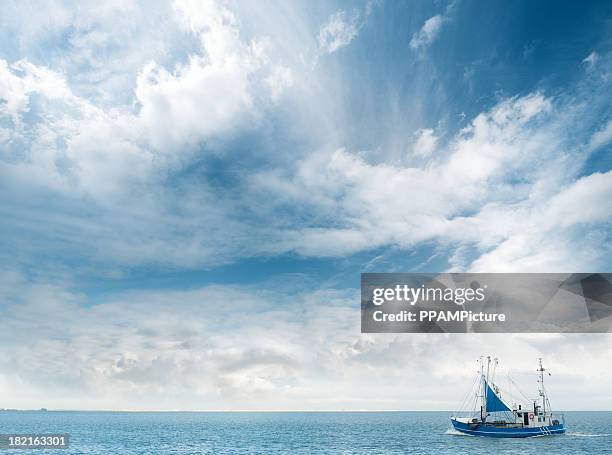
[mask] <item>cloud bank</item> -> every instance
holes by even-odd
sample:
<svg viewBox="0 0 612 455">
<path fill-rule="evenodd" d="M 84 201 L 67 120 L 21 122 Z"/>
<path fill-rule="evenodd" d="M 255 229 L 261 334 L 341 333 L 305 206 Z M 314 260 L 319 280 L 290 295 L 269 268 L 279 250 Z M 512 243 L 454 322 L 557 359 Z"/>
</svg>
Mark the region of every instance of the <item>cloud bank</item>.
<svg viewBox="0 0 612 455">
<path fill-rule="evenodd" d="M 473 354 L 481 349 L 482 344 L 494 345 L 504 367 L 499 376 L 504 382 L 506 370 L 528 392 L 535 392 L 534 364 L 524 362 L 544 355 L 554 376 L 549 391 L 557 407 L 607 409 L 612 405 L 608 396 L 591 396 L 588 390 L 607 390 L 612 380 L 597 367 L 611 362 L 606 335 L 515 335 L 509 344 L 507 335 L 477 335 L 445 334 L 415 337 L 395 334 L 359 335 L 358 291 L 351 289 L 300 291 L 288 293 L 243 286 L 213 286 L 177 291 L 156 289 L 116 293 L 96 302 L 62 287 L 31 281 L 21 275 L 4 273 L 2 277 L 4 297 L 11 297 L 15 303 L 1 308 L 5 328 L 0 336 L 4 351 L 1 364 L 2 401 L 5 407 L 39 407 L 42 402 L 50 408 L 127 409 L 206 409 L 259 410 L 299 409 L 320 410 L 357 409 L 453 409 L 459 405 L 457 390 L 463 390 L 473 380 L 477 367 Z M 40 314 L 55 315 L 41 321 Z"/>
</svg>

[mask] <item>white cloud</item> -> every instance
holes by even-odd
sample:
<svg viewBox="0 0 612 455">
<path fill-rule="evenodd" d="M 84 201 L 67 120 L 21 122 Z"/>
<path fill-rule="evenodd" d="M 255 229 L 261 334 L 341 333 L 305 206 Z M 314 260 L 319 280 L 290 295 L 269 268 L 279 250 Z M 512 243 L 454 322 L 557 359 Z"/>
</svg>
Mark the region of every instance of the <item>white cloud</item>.
<svg viewBox="0 0 612 455">
<path fill-rule="evenodd" d="M 278 101 L 282 94 L 293 85 L 294 80 L 293 73 L 290 68 L 281 66 L 275 66 L 272 70 L 269 76 L 264 80 L 268 86 L 271 93 L 271 97 L 273 101 Z"/>
<path fill-rule="evenodd" d="M 443 13 L 434 15 L 426 20 L 418 31 L 414 33 L 409 44 L 411 49 L 418 52 L 421 52 L 437 39 L 445 23 L 449 22 L 456 7 L 458 2 L 454 1 L 450 1 L 447 5 Z"/>
<path fill-rule="evenodd" d="M 337 256 L 392 244 L 408 249 L 427 240 L 454 247 L 470 246 L 477 257 L 462 256 L 463 264 L 455 263 L 454 267 L 493 271 L 567 271 L 567 260 L 586 266 L 605 262 L 609 250 L 601 246 L 605 223 L 612 219 L 611 194 L 612 173 L 592 174 L 576 181 L 567 171 L 568 152 L 564 151 L 565 131 L 581 113 L 555 108 L 552 100 L 535 93 L 524 97 L 504 100 L 489 111 L 480 114 L 424 167 L 383 163 L 371 164 L 363 156 L 340 149 L 332 153 L 320 152 L 300 162 L 289 186 L 294 188 L 282 190 L 288 202 L 315 207 L 319 214 L 320 226 L 295 226 L 280 245 L 307 255 Z M 575 229 L 584 225 L 597 226 L 588 237 L 576 239 Z M 269 174 L 265 184 L 275 189 L 288 184 L 276 182 Z M 425 131 L 426 147 L 431 147 L 431 131 Z M 583 246 L 576 249 L 571 246 L 579 243 Z"/>
<path fill-rule="evenodd" d="M 216 144 L 244 129 L 251 129 L 293 83 L 295 73 L 272 54 L 274 44 L 265 38 L 242 41 L 238 21 L 230 11 L 213 3 L 188 2 L 176 5 L 175 16 L 181 26 L 198 37 L 200 48 L 184 63 L 177 63 L 172 71 L 154 62 L 145 65 L 135 79 L 134 106 L 98 104 L 73 92 L 65 74 L 24 60 L 11 64 L 0 61 L 0 120 L 10 127 L 0 129 L 0 164 L 7 210 L 12 214 L 5 228 L 21 237 L 30 237 L 18 250 L 23 260 L 41 250 L 54 251 L 56 259 L 73 254 L 91 260 L 121 265 L 164 262 L 186 266 L 226 263 L 249 242 L 247 232 L 265 237 L 266 227 L 249 228 L 247 221 L 231 215 L 242 208 L 234 195 L 218 195 L 207 181 L 182 177 L 168 185 L 166 181 L 206 153 L 201 145 L 211 142 Z M 264 254 L 272 250 L 271 246 L 258 246 Z M 24 194 L 30 194 L 27 204 L 23 203 Z"/>
<path fill-rule="evenodd" d="M 425 128 L 426 129 L 420 129 L 415 133 L 416 139 L 413 148 L 415 155 L 425 157 L 431 155 L 437 146 L 438 140 L 434 133 L 434 130 Z"/>
<path fill-rule="evenodd" d="M 80 254 L 130 264 L 164 261 L 184 266 L 224 263 L 238 257 L 294 251 L 307 255 L 342 255 L 382 246 L 413 247 L 423 241 L 436 241 L 443 248 L 462 248 L 476 255 L 489 255 L 504 243 L 525 234 L 527 227 L 538 232 L 515 240 L 531 245 L 542 241 L 544 227 L 531 227 L 532 216 L 576 180 L 584 149 L 594 150 L 610 143 L 610 123 L 583 141 L 584 132 L 571 134 L 573 124 L 589 125 L 570 103 L 555 108 L 552 100 L 540 94 L 508 99 L 474 117 L 466 128 L 442 146 L 437 136 L 446 133 L 421 128 L 414 137 L 400 137 L 401 151 L 412 142 L 414 154 L 428 159 L 421 168 L 402 156 L 401 164 L 385 160 L 385 150 L 354 153 L 337 145 L 342 135 L 336 132 L 340 102 L 328 80 L 318 80 L 315 72 L 305 76 L 274 53 L 278 43 L 268 37 L 246 38 L 238 14 L 214 2 L 176 2 L 171 20 L 197 43 L 184 59 L 148 63 L 131 76 L 135 85 L 134 106 L 116 105 L 111 108 L 74 91 L 70 75 L 25 61 L 0 64 L 0 113 L 6 121 L 0 130 L 3 178 L 13 196 L 8 203 L 15 215 L 6 222 L 17 232 L 32 232 L 39 243 L 46 239 L 42 219 L 57 221 L 63 241 L 78 244 Z M 246 174 L 237 188 L 219 190 L 204 178 L 194 183 L 180 173 L 196 163 L 227 138 L 233 139 L 243 130 L 268 129 L 266 113 L 291 86 L 301 94 L 292 110 L 291 131 L 280 133 L 288 138 L 298 130 L 306 131 L 313 153 L 301 149 L 295 169 L 280 159 Z M 368 16 L 369 6 L 361 13 L 334 13 L 321 28 L 322 52 L 334 50 L 354 38 Z M 106 20 L 130 11 L 128 6 L 95 10 L 105 21 L 96 22 L 92 11 L 76 22 L 92 30 L 82 48 L 97 49 L 107 38 Z M 55 204 L 46 211 L 33 210 L 16 202 L 23 191 L 32 191 L 32 201 L 49 191 Z M 437 20 L 425 22 L 422 39 L 431 40 L 450 13 L 450 6 Z M 63 31 L 74 18 L 69 12 L 54 19 L 52 28 Z M 565 245 L 580 221 L 573 220 L 558 237 L 559 245 Z M 78 214 L 87 207 L 91 216 L 84 220 Z M 473 259 L 461 254 L 467 268 Z M 579 253 L 592 258 L 589 247 Z M 45 32 L 33 23 L 35 35 Z M 304 33 L 311 37 L 312 30 L 304 25 Z M 89 239 L 95 232 L 96 246 Z M 226 240 L 229 231 L 235 240 Z"/>
<path fill-rule="evenodd" d="M 591 150 L 595 150 L 605 146 L 612 142 L 612 121 L 608 121 L 607 124 L 593 134 L 590 141 L 589 147 Z"/>
<path fill-rule="evenodd" d="M 135 95 L 142 106 L 139 115 L 137 124 L 146 134 L 146 138 L 154 148 L 163 152 L 175 152 L 182 147 L 194 146 L 213 134 L 221 134 L 238 126 L 243 116 L 248 115 L 254 103 L 252 96 L 248 76 L 251 71 L 240 63 L 231 61 L 217 65 L 208 64 L 205 58 L 193 58 L 188 65 L 181 68 L 174 74 L 154 65 L 147 66 L 139 76 Z"/>
<path fill-rule="evenodd" d="M 612 170 L 605 173 L 597 172 L 579 179 L 552 197 L 546 205 L 546 210 L 539 215 L 541 223 L 552 230 L 582 223 L 589 224 L 606 222 L 612 220 Z"/>
<path fill-rule="evenodd" d="M 241 192 L 222 199 L 203 181 L 189 191 L 187 184 L 171 191 L 163 190 L 163 177 L 189 159 L 191 146 L 234 130 L 254 119 L 265 105 L 262 95 L 274 102 L 293 81 L 291 69 L 266 60 L 266 44 L 237 42 L 236 21 L 221 11 L 219 23 L 188 25 L 202 32 L 203 53 L 171 72 L 152 64 L 140 74 L 136 92 L 141 108 L 135 112 L 102 109 L 71 93 L 64 79 L 56 73 L 22 61 L 13 68 L 6 64 L 0 68 L 0 89 L 9 102 L 2 105 L 3 115 L 23 124 L 10 130 L 8 153 L 26 140 L 25 155 L 2 165 L 21 186 L 35 182 L 68 197 L 93 197 L 104 219 L 90 225 L 69 211 L 61 221 L 67 239 L 84 242 L 78 251 L 122 263 L 136 264 L 158 259 L 187 266 L 204 263 L 223 263 L 238 255 L 273 254 L 292 251 L 311 256 L 339 256 L 381 246 L 412 247 L 425 240 L 455 247 L 469 244 L 483 259 L 463 267 L 481 267 L 485 260 L 503 252 L 506 265 L 495 259 L 500 268 L 517 267 L 523 257 L 535 255 L 535 247 L 551 234 L 547 223 L 538 223 L 535 214 L 545 212 L 546 204 L 574 181 L 567 171 L 567 129 L 581 114 L 564 107 L 555 110 L 552 100 L 538 93 L 505 100 L 479 116 L 441 148 L 432 129 L 419 130 L 413 151 L 431 160 L 422 168 L 380 162 L 373 165 L 362 155 L 339 149 L 332 153 L 323 151 L 307 156 L 298 163 L 293 176 L 288 169 L 252 173 Z M 578 226 L 590 201 L 586 196 L 574 204 L 577 216 L 552 238 L 547 267 L 563 271 L 573 227 Z M 281 209 L 287 204 L 299 206 L 304 218 L 271 217 L 264 225 L 232 216 L 246 205 L 256 216 Z M 16 208 L 10 223 L 17 229 L 29 229 L 43 237 L 23 208 Z M 583 263 L 600 261 L 606 252 L 583 247 L 577 254 Z M 34 99 L 35 109 L 44 112 L 43 124 L 24 116 Z M 592 149 L 606 142 L 607 125 L 590 140 Z M 94 232 L 101 249 L 88 244 L 88 236 Z M 36 215 L 59 220 L 56 206 L 51 213 Z M 605 208 L 597 222 L 604 223 L 609 215 Z M 242 241 L 226 241 L 228 231 Z M 124 226 L 121 236 L 116 236 L 115 224 Z M 257 236 L 262 242 L 248 242 L 248 235 Z M 125 242 L 125 233 L 141 241 Z M 216 57 L 208 58 L 209 43 Z M 77 199 L 65 205 L 86 203 Z M 583 184 L 595 185 L 596 178 Z"/>
<path fill-rule="evenodd" d="M 505 272 L 532 271 L 537 272 L 590 270 L 611 252 L 607 245 L 605 225 L 612 219 L 612 172 L 596 173 L 582 178 L 562 189 L 548 200 L 534 206 L 524 203 L 524 208 L 511 210 L 499 208 L 488 214 L 482 221 L 488 223 L 494 217 L 500 220 L 514 217 L 516 221 L 507 221 L 506 239 L 494 248 L 477 259 L 471 266 L 472 271 L 494 271 Z M 573 232 L 572 227 L 591 226 L 586 235 Z"/>
<path fill-rule="evenodd" d="M 0 116 L 3 258 L 6 264 L 23 264 L 31 277 L 4 270 L 0 285 L 1 339 L 0 398 L 6 406 L 102 408 L 285 408 L 332 409 L 451 408 L 472 369 L 467 365 L 479 355 L 484 341 L 515 366 L 524 367 L 524 355 L 535 359 L 544 352 L 561 378 L 559 392 L 564 407 L 607 407 L 611 404 L 590 395 L 586 383 L 598 390 L 610 389 L 608 377 L 590 377 L 593 365 L 610 363 L 609 337 L 561 337 L 546 345 L 550 337 L 442 336 L 435 346 L 420 337 L 360 334 L 357 291 L 327 289 L 287 292 L 286 282 L 265 287 L 209 286 L 184 291 L 156 290 L 115 291 L 96 298 L 79 293 L 80 278 L 119 277 L 128 267 L 203 269 L 247 257 L 297 253 L 309 256 L 345 256 L 378 247 L 405 250 L 429 243 L 441 257 L 448 253 L 453 270 L 520 271 L 590 270 L 610 265 L 611 174 L 582 168 L 589 153 L 610 143 L 610 122 L 591 135 L 597 94 L 573 93 L 575 97 L 552 99 L 539 93 L 502 99 L 473 117 L 466 128 L 455 134 L 443 130 L 444 123 L 397 140 L 401 152 L 413 141 L 415 152 L 427 159 L 390 159 L 384 147 L 376 148 L 377 132 L 368 137 L 374 150 L 355 152 L 342 142 L 373 115 L 365 108 L 362 124 L 343 119 L 351 105 L 320 67 L 307 74 L 308 49 L 332 53 L 354 41 L 368 14 L 334 13 L 314 38 L 310 21 L 282 20 L 246 3 L 234 6 L 258 11 L 247 27 L 238 13 L 212 2 L 177 2 L 172 12 L 166 4 L 108 3 L 81 8 L 51 8 L 55 15 L 1 15 L 18 32 L 27 55 L 40 47 L 50 64 L 0 61 Z M 413 38 L 416 51 L 437 39 L 449 13 L 430 18 Z M 57 36 L 66 36 L 74 53 L 42 46 Z M 290 110 L 280 99 L 289 88 L 298 93 Z M 272 37 L 245 37 L 250 29 L 270 31 Z M 241 132 L 263 131 L 262 136 L 238 142 Z M 396 389 L 407 376 L 421 387 Z M 298 7 L 290 5 L 288 17 L 300 18 Z M 213 153 L 220 171 L 205 162 Z M 267 24 L 283 22 L 282 30 L 272 30 Z M 609 92 L 603 77 L 596 89 Z M 401 124 L 402 134 L 415 126 Z"/>
<path fill-rule="evenodd" d="M 3 163 L 3 169 L 17 178 L 44 185 L 54 190 L 69 191 L 77 181 L 81 190 L 92 194 L 110 194 L 125 183 L 127 179 L 139 179 L 147 176 L 150 165 L 150 154 L 139 146 L 124 123 L 132 123 L 133 119 L 128 115 L 115 113 L 111 115 L 72 93 L 61 75 L 23 60 L 9 66 L 4 62 L 0 62 L 1 97 L 9 100 L 1 114 L 12 119 L 11 136 L 7 142 L 7 150 L 20 158 Z"/>
<path fill-rule="evenodd" d="M 4 101 L 0 106 L 0 114 L 10 117 L 17 128 L 21 125 L 21 116 L 28 111 L 30 107 L 29 97 L 33 93 L 39 94 L 50 100 L 62 100 L 75 101 L 76 99 L 69 90 L 63 78 L 58 74 L 46 68 L 38 67 L 25 60 L 21 60 L 9 66 L 5 60 L 0 60 L 0 98 Z"/>
<path fill-rule="evenodd" d="M 357 37 L 361 28 L 364 27 L 368 18 L 371 13 L 376 2 L 368 0 L 362 12 L 355 10 L 350 13 L 346 11 L 342 10 L 332 14 L 320 28 L 318 37 L 319 51 L 319 55 L 324 54 L 331 54 L 348 45 Z"/>
<path fill-rule="evenodd" d="M 5 407 L 95 409 L 414 409 L 455 409 L 461 397 L 457 390 L 464 391 L 473 379 L 476 358 L 481 355 L 483 342 L 495 348 L 495 355 L 502 359 L 501 368 L 511 368 L 515 379 L 527 390 L 535 390 L 532 362 L 542 356 L 556 377 L 549 392 L 557 409 L 608 409 L 612 404 L 609 396 L 593 395 L 591 390 L 605 390 L 611 387 L 609 375 L 596 375 L 594 366 L 612 362 L 608 335 L 472 335 L 441 334 L 433 344 L 427 337 L 404 334 L 360 334 L 358 294 L 356 290 L 277 291 L 273 282 L 268 289 L 234 286 L 208 286 L 185 291 L 149 290 L 115 292 L 97 301 L 70 290 L 63 285 L 26 279 L 21 273 L 4 271 L 0 278 L 6 304 L 0 308 L 4 328 L 0 333 L 0 399 Z M 396 387 L 408 377 L 417 387 Z M 41 318 L 41 314 L 54 314 L 53 318 Z"/>
<path fill-rule="evenodd" d="M 320 52 L 330 54 L 351 43 L 353 39 L 357 36 L 362 25 L 361 19 L 357 13 L 350 15 L 345 11 L 340 11 L 331 15 L 328 19 L 326 23 L 322 25 L 319 31 L 319 46 Z"/>
<path fill-rule="evenodd" d="M 163 0 L 152 0 L 148 2 L 127 1 L 87 2 L 75 5 L 68 1 L 33 2 L 29 8 L 23 8 L 23 2 L 8 0 L 4 4 L 0 26 L 9 38 L 2 43 L 3 55 L 12 55 L 12 50 L 19 49 L 19 53 L 38 65 L 44 65 L 65 76 L 73 93 L 104 106 L 130 105 L 136 74 L 148 62 L 154 60 L 170 67 L 182 59 L 185 50 L 197 50 L 197 41 L 180 29 L 177 25 L 170 2 Z M 37 14 L 31 14 L 34 8 Z"/>
<path fill-rule="evenodd" d="M 414 50 L 421 50 L 433 42 L 437 37 L 442 27 L 444 20 L 443 16 L 438 14 L 426 20 L 420 30 L 414 33 L 410 41 L 410 48 Z"/>
<path fill-rule="evenodd" d="M 597 52 L 593 51 L 587 57 L 583 59 L 582 63 L 588 68 L 592 68 L 596 65 L 600 58 L 599 54 Z"/>
<path fill-rule="evenodd" d="M 243 127 L 254 125 L 260 112 L 292 85 L 292 73 L 290 69 L 268 58 L 263 40 L 241 41 L 239 34 L 239 22 L 229 10 L 212 2 L 185 2 L 176 3 L 176 16 L 182 26 L 197 36 L 201 43 L 199 53 L 191 55 L 186 63 L 177 63 L 172 71 L 157 63 L 150 62 L 141 68 L 135 80 L 134 97 L 136 109 L 119 104 L 112 107 L 101 106 L 73 92 L 66 77 L 59 72 L 22 60 L 11 65 L 0 59 L 0 96 L 5 102 L 0 105 L 0 115 L 11 119 L 13 129 L 7 145 L 20 157 L 5 164 L 5 170 L 18 174 L 29 173 L 40 181 L 52 182 L 56 189 L 63 184 L 100 197 L 126 190 L 125 185 L 128 181 L 147 181 L 179 163 L 197 146 L 208 140 L 216 140 Z M 36 114 L 23 121 L 24 115 L 31 110 L 34 99 Z M 269 87 L 266 91 L 259 90 L 262 85 Z"/>
<path fill-rule="evenodd" d="M 176 3 L 177 14 L 186 26 L 199 36 L 202 44 L 202 55 L 192 55 L 187 64 L 178 66 L 172 73 L 154 64 L 147 65 L 139 75 L 135 91 L 136 97 L 141 106 L 138 126 L 146 132 L 147 138 L 155 148 L 164 151 L 174 151 L 181 147 L 197 144 L 208 137 L 219 135 L 236 128 L 243 122 L 254 119 L 249 116 L 256 102 L 252 79 L 256 77 L 254 73 L 262 67 L 266 60 L 265 47 L 258 42 L 244 43 L 239 37 L 239 22 L 232 12 L 214 2 L 181 1 Z"/>
</svg>

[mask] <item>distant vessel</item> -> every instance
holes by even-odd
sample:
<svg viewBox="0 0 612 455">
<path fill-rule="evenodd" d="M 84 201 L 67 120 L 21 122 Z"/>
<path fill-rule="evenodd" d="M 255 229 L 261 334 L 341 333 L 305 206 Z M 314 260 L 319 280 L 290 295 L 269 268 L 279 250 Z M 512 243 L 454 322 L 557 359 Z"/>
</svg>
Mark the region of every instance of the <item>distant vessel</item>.
<svg viewBox="0 0 612 455">
<path fill-rule="evenodd" d="M 515 404 L 508 406 L 502 397 L 500 389 L 494 382 L 494 377 L 498 359 L 489 357 L 485 359 L 481 357 L 479 361 L 480 367 L 479 375 L 470 392 L 464 401 L 469 407 L 467 411 L 458 411 L 456 416 L 451 417 L 452 426 L 459 432 L 471 435 L 504 438 L 521 438 L 539 436 L 564 434 L 566 430 L 563 414 L 553 414 L 544 385 L 544 372 L 548 371 L 542 366 L 542 359 L 539 359 L 538 377 L 539 395 L 537 399 L 529 399 L 529 404 Z M 478 384 L 477 393 L 473 394 L 474 388 Z"/>
</svg>

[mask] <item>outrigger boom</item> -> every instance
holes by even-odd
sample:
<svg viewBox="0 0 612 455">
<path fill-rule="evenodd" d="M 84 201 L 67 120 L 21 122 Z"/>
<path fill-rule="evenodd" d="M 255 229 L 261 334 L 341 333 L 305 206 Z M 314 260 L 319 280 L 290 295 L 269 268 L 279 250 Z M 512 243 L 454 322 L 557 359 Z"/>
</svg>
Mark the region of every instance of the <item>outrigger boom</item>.
<svg viewBox="0 0 612 455">
<path fill-rule="evenodd" d="M 539 359 L 538 377 L 539 389 L 539 396 L 526 406 L 522 404 L 514 404 L 510 408 L 502 398 L 500 390 L 494 382 L 495 371 L 499 360 L 489 357 L 479 359 L 480 366 L 478 379 L 474 385 L 478 384 L 477 394 L 467 401 L 473 403 L 471 411 L 465 412 L 461 410 L 451 418 L 451 422 L 456 431 L 471 435 L 504 438 L 521 438 L 538 436 L 564 434 L 566 430 L 563 414 L 553 414 L 544 385 L 544 373 L 548 371 L 543 367 L 542 359 Z"/>
</svg>

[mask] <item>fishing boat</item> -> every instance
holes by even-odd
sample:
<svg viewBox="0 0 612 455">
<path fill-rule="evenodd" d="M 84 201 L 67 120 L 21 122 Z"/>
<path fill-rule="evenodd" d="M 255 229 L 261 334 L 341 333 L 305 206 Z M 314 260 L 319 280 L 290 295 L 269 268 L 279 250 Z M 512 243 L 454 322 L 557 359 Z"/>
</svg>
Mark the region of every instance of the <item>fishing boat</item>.
<svg viewBox="0 0 612 455">
<path fill-rule="evenodd" d="M 515 401 L 510 407 L 500 389 L 495 383 L 495 373 L 498 362 L 496 357 L 493 361 L 490 356 L 485 358 L 481 357 L 479 361 L 480 366 L 478 375 L 460 410 L 450 419 L 455 430 L 464 434 L 479 436 L 503 438 L 521 438 L 564 434 L 566 430 L 564 416 L 553 412 L 544 385 L 545 372 L 550 373 L 542 366 L 542 359 L 539 359 L 538 378 L 539 395 L 536 399 L 529 398 L 521 393 L 523 397 L 523 403 L 519 404 Z"/>
</svg>

